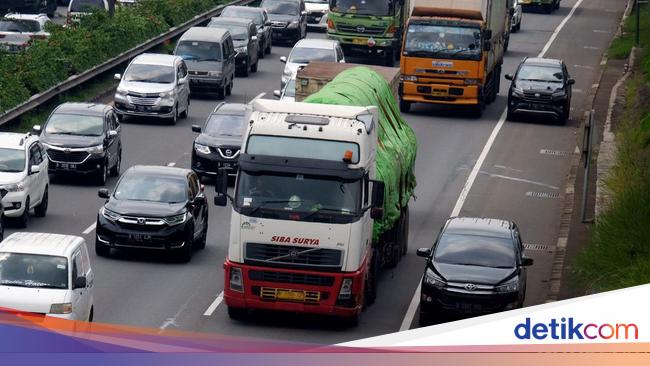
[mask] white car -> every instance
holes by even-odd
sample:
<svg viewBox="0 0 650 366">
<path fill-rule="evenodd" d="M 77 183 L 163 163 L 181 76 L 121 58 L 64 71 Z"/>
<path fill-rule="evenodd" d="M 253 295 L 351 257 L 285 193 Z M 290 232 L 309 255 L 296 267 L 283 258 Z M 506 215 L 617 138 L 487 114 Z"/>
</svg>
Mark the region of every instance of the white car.
<svg viewBox="0 0 650 366">
<path fill-rule="evenodd" d="M 33 313 L 72 320 L 93 321 L 94 305 L 93 289 L 94 277 L 85 240 L 78 236 L 43 233 L 35 233 L 17 232 L 6 238 L 0 245 L 0 307 L 14 310 L 18 312 Z"/>
<path fill-rule="evenodd" d="M 523 16 L 523 12 L 521 2 L 520 4 L 519 0 L 515 0 L 514 8 L 514 12 L 511 25 L 511 32 L 515 33 L 520 30 Z"/>
<path fill-rule="evenodd" d="M 329 7 L 328 0 L 305 0 L 305 8 L 307 12 L 307 24 L 308 28 L 315 28 L 323 30 L 327 29 L 327 24 Z"/>
<path fill-rule="evenodd" d="M 289 101 L 291 102 L 295 101 L 295 97 L 296 91 L 295 85 L 296 79 L 294 78 L 287 83 L 285 87 L 282 91 L 278 90 L 273 91 L 274 96 L 278 98 L 282 101 Z"/>
<path fill-rule="evenodd" d="M 341 47 L 338 41 L 322 39 L 302 39 L 293 48 L 288 58 L 283 56 L 279 59 L 286 64 L 283 73 L 281 83 L 281 89 L 284 89 L 287 82 L 291 79 L 295 79 L 297 71 L 300 66 L 306 65 L 313 61 L 328 61 L 341 63 L 345 63 L 345 58 Z"/>
<path fill-rule="evenodd" d="M 109 5 L 108 0 L 70 0 L 68 6 L 68 10 L 66 23 L 69 25 L 79 21 L 81 17 L 90 14 L 90 12 L 97 10 L 103 10 L 107 12 L 109 11 Z"/>
<path fill-rule="evenodd" d="M 48 166 L 48 159 L 44 148 L 40 142 L 38 137 L 30 134 L 10 133 L 0 133 L 0 189 L 8 192 L 2 199 L 5 217 L 17 219 L 20 227 L 26 227 L 29 216 L 29 210 L 34 209 L 35 216 L 42 217 L 46 215 L 48 204 L 48 189 L 49 185 Z"/>
<path fill-rule="evenodd" d="M 26 48 L 31 40 L 36 39 L 44 39 L 48 38 L 50 34 L 45 31 L 45 27 L 52 22 L 46 14 L 7 14 L 4 18 L 0 19 L 0 47 L 10 52 L 19 52 Z"/>
</svg>

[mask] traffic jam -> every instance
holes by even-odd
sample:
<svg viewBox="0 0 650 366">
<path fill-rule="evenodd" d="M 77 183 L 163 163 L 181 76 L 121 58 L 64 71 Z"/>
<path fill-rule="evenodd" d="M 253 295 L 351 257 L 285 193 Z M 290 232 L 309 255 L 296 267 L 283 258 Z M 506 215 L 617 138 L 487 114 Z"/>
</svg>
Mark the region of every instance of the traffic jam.
<svg viewBox="0 0 650 366">
<path fill-rule="evenodd" d="M 322 0 L 262 0 L 259 6 L 227 6 L 204 26 L 188 28 L 175 42 L 170 53 L 144 53 L 133 58 L 115 78 L 116 92 L 104 102 L 64 102 L 28 133 L 0 132 L 1 241 L 0 246 L 0 307 L 50 316 L 91 322 L 102 309 L 100 284 L 110 272 L 94 270 L 96 261 L 108 259 L 136 264 L 129 256 L 161 256 L 190 267 L 206 248 L 219 246 L 225 259 L 211 265 L 219 270 L 223 292 L 219 295 L 229 317 L 239 322 L 256 322 L 252 314 L 299 313 L 331 318 L 353 328 L 376 300 L 387 276 L 400 270 L 399 262 L 415 253 L 420 279 L 416 301 L 419 324 L 425 326 L 463 317 L 494 313 L 524 307 L 533 258 L 528 255 L 516 217 L 450 216 L 427 242 L 409 243 L 409 232 L 425 222 L 413 220 L 416 194 L 424 182 L 415 175 L 426 160 L 417 161 L 422 135 L 408 123 L 421 105 L 451 108 L 479 121 L 500 96 L 506 99 L 506 122 L 539 118 L 561 127 L 571 119 L 572 69 L 561 58 L 525 57 L 515 69 L 503 65 L 514 34 L 527 26 L 522 8 L 541 8 L 540 18 L 560 9 L 560 1 L 485 0 L 477 1 L 409 0 L 384 1 Z M 184 166 L 141 164 L 125 155 L 130 149 L 128 128 L 145 124 L 148 129 L 174 128 L 189 119 L 196 103 L 210 103 L 210 112 L 191 124 L 192 140 L 185 141 Z M 94 239 L 57 232 L 41 233 L 27 232 L 36 220 L 48 221 L 48 210 L 61 185 L 70 183 L 97 188 L 97 207 L 89 235 Z M 0 46 L 18 53 L 30 37 L 48 37 L 44 26 L 51 20 L 44 14 L 8 14 L 0 20 Z M 243 80 L 253 82 L 269 72 L 264 67 L 280 49 L 286 49 L 272 95 L 247 95 L 243 101 L 233 97 Z M 229 218 L 217 238 L 208 232 L 221 211 Z M 181 136 L 169 136 L 161 144 L 178 142 Z M 499 89 L 508 82 L 507 95 Z"/>
</svg>

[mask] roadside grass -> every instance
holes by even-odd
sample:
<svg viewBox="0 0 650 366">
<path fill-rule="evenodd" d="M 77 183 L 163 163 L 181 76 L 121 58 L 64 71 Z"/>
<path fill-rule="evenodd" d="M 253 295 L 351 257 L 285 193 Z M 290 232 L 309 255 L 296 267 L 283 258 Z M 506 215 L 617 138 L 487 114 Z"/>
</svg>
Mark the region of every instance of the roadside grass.
<svg viewBox="0 0 650 366">
<path fill-rule="evenodd" d="M 616 164 L 605 184 L 613 197 L 607 210 L 597 218 L 589 243 L 578 257 L 576 265 L 579 276 L 588 293 L 600 292 L 650 283 L 650 43 L 648 45 L 633 76 L 627 83 L 627 95 L 625 109 L 616 133 L 618 147 Z"/>
<path fill-rule="evenodd" d="M 609 49 L 608 54 L 609 57 L 615 59 L 624 59 L 628 57 L 635 43 L 636 31 L 636 9 L 626 21 L 621 37 L 614 40 Z M 641 5 L 640 40 L 642 45 L 647 47 L 650 46 L 650 5 L 644 4 Z"/>
</svg>

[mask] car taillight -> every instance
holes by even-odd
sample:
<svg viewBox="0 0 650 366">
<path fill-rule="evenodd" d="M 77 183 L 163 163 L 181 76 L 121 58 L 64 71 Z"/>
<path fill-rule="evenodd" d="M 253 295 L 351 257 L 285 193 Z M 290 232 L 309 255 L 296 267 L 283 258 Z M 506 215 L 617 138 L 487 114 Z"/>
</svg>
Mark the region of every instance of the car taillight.
<svg viewBox="0 0 650 366">
<path fill-rule="evenodd" d="M 327 23 L 328 29 L 334 30 L 335 28 L 333 21 L 330 19 L 328 19 Z"/>
</svg>

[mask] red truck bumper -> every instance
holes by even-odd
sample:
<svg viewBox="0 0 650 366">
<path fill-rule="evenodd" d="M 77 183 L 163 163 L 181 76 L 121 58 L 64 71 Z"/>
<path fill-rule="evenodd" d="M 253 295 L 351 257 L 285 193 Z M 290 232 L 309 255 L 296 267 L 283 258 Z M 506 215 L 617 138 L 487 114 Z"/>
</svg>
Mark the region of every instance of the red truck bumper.
<svg viewBox="0 0 650 366">
<path fill-rule="evenodd" d="M 227 259 L 224 264 L 224 300 L 228 307 L 244 309 L 256 309 L 271 310 L 352 317 L 360 313 L 362 309 L 365 277 L 365 264 L 356 272 L 333 273 L 254 266 L 231 262 Z M 343 279 L 352 279 L 352 292 L 349 299 L 338 299 Z M 243 292 L 232 288 L 230 280 L 232 269 L 241 271 L 242 284 Z"/>
</svg>

